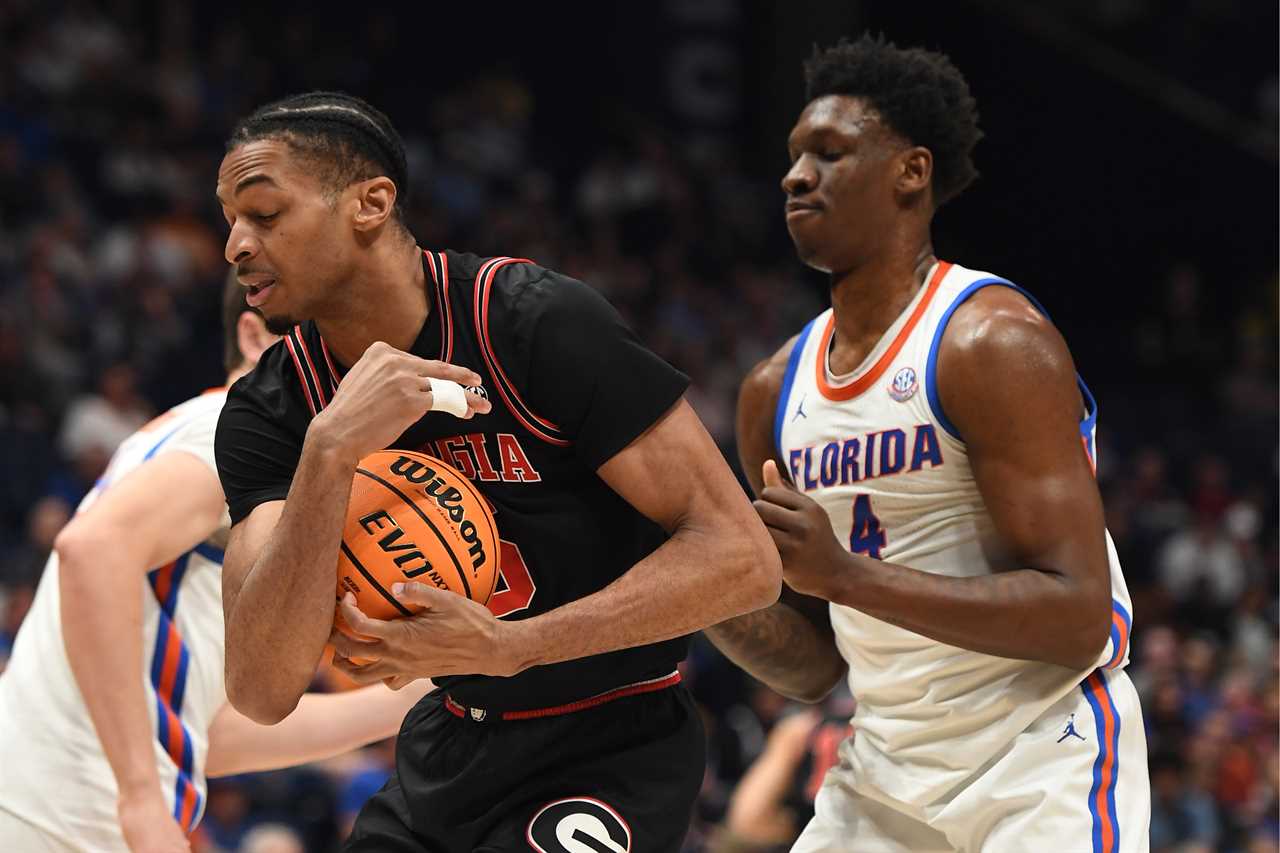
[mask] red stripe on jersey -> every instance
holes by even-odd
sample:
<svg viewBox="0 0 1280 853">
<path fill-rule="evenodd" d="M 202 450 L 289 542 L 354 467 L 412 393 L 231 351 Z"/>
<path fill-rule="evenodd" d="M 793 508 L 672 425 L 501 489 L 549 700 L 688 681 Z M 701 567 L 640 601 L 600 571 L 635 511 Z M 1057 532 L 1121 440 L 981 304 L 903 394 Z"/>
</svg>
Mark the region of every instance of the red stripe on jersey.
<svg viewBox="0 0 1280 853">
<path fill-rule="evenodd" d="M 475 300 L 476 326 L 483 356 L 495 379 L 499 392 L 508 408 L 521 424 L 538 438 L 557 446 L 569 446 L 570 442 L 551 434 L 548 430 L 559 432 L 557 425 L 536 415 L 523 400 L 501 366 L 493 349 L 488 332 L 488 312 L 490 287 L 498 269 L 512 263 L 533 263 L 527 259 L 497 258 L 485 264 L 477 274 Z"/>
<path fill-rule="evenodd" d="M 311 390 L 307 383 L 305 372 L 294 345 L 291 334 L 287 334 L 284 338 L 285 343 L 293 359 L 306 400 L 313 417 L 319 413 Z"/>
</svg>

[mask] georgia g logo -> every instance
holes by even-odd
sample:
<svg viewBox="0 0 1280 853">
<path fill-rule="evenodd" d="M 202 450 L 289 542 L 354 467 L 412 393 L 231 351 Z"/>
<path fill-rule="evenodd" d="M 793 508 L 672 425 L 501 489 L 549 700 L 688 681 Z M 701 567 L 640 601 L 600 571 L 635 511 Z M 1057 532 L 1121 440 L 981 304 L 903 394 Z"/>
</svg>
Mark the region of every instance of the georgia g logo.
<svg viewBox="0 0 1280 853">
<path fill-rule="evenodd" d="M 628 853 L 631 849 L 631 838 L 629 826 L 619 814 L 603 802 L 589 797 L 571 797 L 548 803 L 535 814 L 527 829 L 527 840 L 534 850 L 544 853 Z"/>
</svg>

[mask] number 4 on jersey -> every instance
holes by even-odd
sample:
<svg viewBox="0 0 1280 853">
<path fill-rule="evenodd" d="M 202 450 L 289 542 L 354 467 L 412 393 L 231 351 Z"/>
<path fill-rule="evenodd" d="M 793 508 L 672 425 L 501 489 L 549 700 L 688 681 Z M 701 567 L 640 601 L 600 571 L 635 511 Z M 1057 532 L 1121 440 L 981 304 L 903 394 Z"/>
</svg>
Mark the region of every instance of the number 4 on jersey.
<svg viewBox="0 0 1280 853">
<path fill-rule="evenodd" d="M 886 541 L 886 535 L 879 520 L 872 510 L 869 495 L 860 494 L 855 497 L 853 508 L 853 518 L 850 539 L 850 550 L 854 553 L 866 554 L 880 560 L 881 551 Z"/>
</svg>

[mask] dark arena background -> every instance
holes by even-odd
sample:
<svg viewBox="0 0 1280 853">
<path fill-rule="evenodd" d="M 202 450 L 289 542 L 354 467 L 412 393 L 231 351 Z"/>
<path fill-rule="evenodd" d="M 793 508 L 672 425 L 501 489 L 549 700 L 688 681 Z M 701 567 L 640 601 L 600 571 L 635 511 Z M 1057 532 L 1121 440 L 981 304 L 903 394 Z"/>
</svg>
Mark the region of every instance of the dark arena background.
<svg viewBox="0 0 1280 853">
<path fill-rule="evenodd" d="M 1037 294 L 1063 332 L 1100 405 L 1099 480 L 1135 607 L 1132 675 L 1142 697 L 1151 760 L 1154 851 L 1276 851 L 1278 834 L 1277 523 L 1277 5 L 1255 0 L 953 0 L 945 3 L 701 0 L 616 4 L 304 4 L 0 0 L 0 653 L 13 641 L 55 536 L 120 439 L 155 413 L 221 381 L 219 311 L 226 229 L 213 194 L 224 139 L 236 118 L 263 102 L 298 90 L 341 89 L 365 98 L 390 115 L 411 150 L 411 228 L 422 245 L 531 258 L 589 282 L 607 295 L 652 347 L 694 379 L 690 399 L 734 466 L 733 409 L 741 376 L 825 306 L 825 284 L 796 261 L 782 218 L 785 137 L 802 104 L 801 62 L 813 46 L 868 30 L 948 53 L 972 85 L 986 135 L 975 152 L 981 179 L 939 214 L 934 231 L 938 256 L 1007 276 Z M 796 758 L 780 825 L 765 827 L 730 808 L 736 788 L 780 721 L 807 711 L 758 686 L 699 639 L 684 671 L 706 717 L 710 761 L 686 851 L 786 849 L 787 811 L 803 815 L 805 783 L 825 758 L 818 746 Z M 192 841 L 195 851 L 335 851 L 362 801 L 384 781 L 392 752 L 386 744 L 299 770 L 212 780 L 206 814 Z"/>
</svg>

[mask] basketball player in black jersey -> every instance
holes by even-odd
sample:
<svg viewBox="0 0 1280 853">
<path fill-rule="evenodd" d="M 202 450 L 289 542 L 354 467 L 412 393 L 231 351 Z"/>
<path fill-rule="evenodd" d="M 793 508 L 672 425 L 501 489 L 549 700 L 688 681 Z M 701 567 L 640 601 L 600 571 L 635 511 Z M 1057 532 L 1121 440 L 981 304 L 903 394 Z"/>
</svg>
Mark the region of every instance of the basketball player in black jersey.
<svg viewBox="0 0 1280 853">
<path fill-rule="evenodd" d="M 359 815 L 348 851 L 563 850 L 569 838 L 582 850 L 678 850 L 704 770 L 702 728 L 675 671 L 691 632 L 777 600 L 780 582 L 779 560 L 766 531 L 683 395 L 688 380 L 642 346 L 609 305 L 588 286 L 528 261 L 420 249 L 402 221 L 407 169 L 399 136 L 383 115 L 356 97 L 316 92 L 263 106 L 233 130 L 216 190 L 231 231 L 225 250 L 252 302 L 284 337 L 230 393 L 217 431 L 217 459 L 234 522 L 224 567 L 227 691 L 233 705 L 260 722 L 276 722 L 298 702 L 332 633 L 336 557 L 356 460 L 383 447 L 420 451 L 442 458 L 471 478 L 493 505 L 501 539 L 499 588 L 488 608 L 430 586 L 406 582 L 397 595 L 427 609 L 416 617 L 380 623 L 343 604 L 347 620 L 363 639 L 333 634 L 339 665 L 360 682 L 434 677 L 441 687 L 409 713 L 400 735 L 396 775 Z M 468 386 L 465 417 L 433 412 L 432 377 Z M 429 480 L 430 471 L 405 464 L 403 476 Z"/>
</svg>

